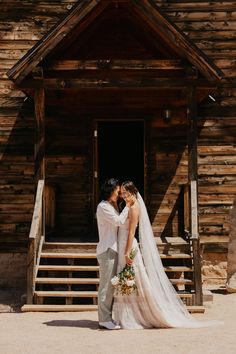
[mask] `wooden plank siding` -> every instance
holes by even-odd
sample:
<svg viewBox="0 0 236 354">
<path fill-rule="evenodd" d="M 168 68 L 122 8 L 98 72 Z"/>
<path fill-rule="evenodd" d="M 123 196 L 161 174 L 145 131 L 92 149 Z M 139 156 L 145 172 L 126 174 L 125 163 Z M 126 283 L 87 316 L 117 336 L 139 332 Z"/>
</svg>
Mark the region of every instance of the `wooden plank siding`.
<svg viewBox="0 0 236 354">
<path fill-rule="evenodd" d="M 60 1 L 31 1 L 23 2 L 18 0 L 12 1 L 8 1 L 2 0 L 0 6 L 0 126 L 0 154 L 1 158 L 0 165 L 0 250 L 4 251 L 19 252 L 25 252 L 27 249 L 28 238 L 33 209 L 35 189 L 34 182 L 34 126 L 35 126 L 33 102 L 29 99 L 24 102 L 25 96 L 22 92 L 16 89 L 11 81 L 7 79 L 6 72 L 68 11 L 75 2 L 66 0 Z"/>
<path fill-rule="evenodd" d="M 236 49 L 235 41 L 236 27 L 236 4 L 231 1 L 212 2 L 202 1 L 198 2 L 173 0 L 171 1 L 156 1 L 162 10 L 208 55 L 213 59 L 226 76 L 225 85 L 213 94 L 216 102 L 206 99 L 201 105 L 198 111 L 199 126 L 198 155 L 199 209 L 200 234 L 202 243 L 213 243 L 215 252 L 222 251 L 222 244 L 227 245 L 229 230 L 229 212 L 236 194 L 236 149 L 235 145 L 236 129 L 236 63 L 235 59 Z M 17 0 L 2 0 L 0 6 L 0 149 L 1 158 L 0 171 L 1 175 L 0 184 L 0 250 L 26 251 L 28 236 L 34 201 L 34 124 L 33 102 L 29 99 L 24 102 L 25 96 L 6 78 L 6 72 L 67 12 L 76 1 L 69 0 L 57 1 L 41 1 L 37 0 L 24 2 Z M 82 124 L 77 117 L 73 128 L 65 128 L 67 118 L 61 114 L 60 119 L 56 119 L 58 112 L 52 114 L 53 106 L 48 108 L 46 125 L 46 148 L 48 152 L 46 167 L 48 182 L 56 184 L 58 202 L 57 211 L 58 223 L 61 219 L 65 225 L 70 222 L 75 232 L 87 233 L 89 220 L 84 218 L 91 202 L 91 197 L 87 182 L 91 178 L 88 160 L 89 149 L 88 130 L 89 124 Z M 148 164 L 148 176 L 150 183 L 148 187 L 148 201 L 155 234 L 159 236 L 178 235 L 183 232 L 180 221 L 183 217 L 181 206 L 183 202 L 183 186 L 187 181 L 187 123 L 182 117 L 174 116 L 171 125 L 164 125 L 158 112 L 150 124 L 150 154 Z M 84 141 L 78 141 L 77 150 L 70 150 L 76 141 L 76 130 L 84 129 Z M 82 122 L 87 118 L 83 106 L 80 113 Z M 84 221 L 77 226 L 75 215 Z M 52 140 L 52 128 L 59 139 Z M 78 174 L 82 177 L 81 185 L 77 184 Z M 73 211 L 69 216 L 67 212 L 69 205 Z"/>
<path fill-rule="evenodd" d="M 229 232 L 229 211 L 236 196 L 236 168 L 235 148 L 236 134 L 236 63 L 235 59 L 236 9 L 236 3 L 231 1 L 213 2 L 201 1 L 197 3 L 192 1 L 177 1 L 163 2 L 162 8 L 165 12 L 207 55 L 211 57 L 224 73 L 226 78 L 224 87 L 218 90 L 212 95 L 216 101 L 206 100 L 202 103 L 198 112 L 199 119 L 198 160 L 199 204 L 199 216 L 201 243 L 205 243 L 204 249 L 217 252 L 226 251 Z"/>
</svg>

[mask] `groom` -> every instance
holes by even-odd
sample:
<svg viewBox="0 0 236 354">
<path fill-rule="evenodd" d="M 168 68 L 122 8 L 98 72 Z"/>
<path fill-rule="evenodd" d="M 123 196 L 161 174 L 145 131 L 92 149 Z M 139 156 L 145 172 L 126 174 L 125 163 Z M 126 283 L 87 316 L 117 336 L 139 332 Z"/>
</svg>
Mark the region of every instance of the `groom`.
<svg viewBox="0 0 236 354">
<path fill-rule="evenodd" d="M 129 210 L 129 206 L 127 204 L 120 215 L 117 204 L 118 196 L 119 198 L 120 186 L 117 179 L 111 178 L 104 182 L 101 188 L 102 199 L 97 208 L 97 220 L 99 237 L 99 241 L 97 247 L 97 257 L 100 268 L 100 283 L 98 291 L 98 311 L 99 327 L 111 330 L 121 329 L 112 319 L 112 310 L 114 289 L 111 283 L 112 276 L 116 276 L 118 256 L 117 239 L 118 227 L 123 224 L 124 224 L 127 218 Z"/>
</svg>

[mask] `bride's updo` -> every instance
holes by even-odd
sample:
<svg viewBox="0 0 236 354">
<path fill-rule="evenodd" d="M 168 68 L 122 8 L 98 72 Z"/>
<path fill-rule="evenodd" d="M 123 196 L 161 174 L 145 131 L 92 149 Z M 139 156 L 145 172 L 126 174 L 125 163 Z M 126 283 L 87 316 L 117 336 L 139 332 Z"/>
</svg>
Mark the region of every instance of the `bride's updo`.
<svg viewBox="0 0 236 354">
<path fill-rule="evenodd" d="M 127 181 L 123 182 L 121 186 L 128 192 L 132 194 L 133 196 L 134 194 L 136 198 L 137 197 L 138 191 L 138 190 L 132 181 Z"/>
</svg>

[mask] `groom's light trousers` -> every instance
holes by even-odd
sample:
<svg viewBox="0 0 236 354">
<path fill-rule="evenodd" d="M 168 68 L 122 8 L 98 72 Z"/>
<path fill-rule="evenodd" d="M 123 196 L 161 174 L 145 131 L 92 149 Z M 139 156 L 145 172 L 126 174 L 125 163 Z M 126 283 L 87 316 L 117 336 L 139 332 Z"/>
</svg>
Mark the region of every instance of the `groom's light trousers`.
<svg viewBox="0 0 236 354">
<path fill-rule="evenodd" d="M 113 304 L 114 288 L 111 282 L 112 277 L 116 275 L 117 269 L 118 254 L 110 248 L 108 248 L 107 251 L 97 256 L 100 268 L 100 280 L 98 292 L 98 316 L 99 322 L 107 322 L 112 320 L 112 308 Z"/>
</svg>

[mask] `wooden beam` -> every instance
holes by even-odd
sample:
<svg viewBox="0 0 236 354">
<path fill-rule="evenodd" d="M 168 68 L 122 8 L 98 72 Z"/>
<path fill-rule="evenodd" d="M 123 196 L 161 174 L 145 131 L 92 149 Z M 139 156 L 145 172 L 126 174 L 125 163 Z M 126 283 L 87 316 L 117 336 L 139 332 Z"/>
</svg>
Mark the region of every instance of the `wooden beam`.
<svg viewBox="0 0 236 354">
<path fill-rule="evenodd" d="M 35 159 L 35 170 L 36 182 L 40 179 L 45 179 L 45 92 L 44 88 L 39 88 L 35 90 L 34 100 L 35 102 Z"/>
<path fill-rule="evenodd" d="M 216 86 L 204 79 L 199 79 L 175 78 L 173 81 L 173 78 L 164 78 L 162 77 L 158 78 L 139 76 L 141 77 L 134 77 L 125 75 L 124 77 L 112 78 L 104 74 L 104 77 L 96 78 L 69 78 L 65 77 L 55 78 L 33 79 L 29 79 L 24 81 L 19 87 L 22 88 L 45 88 L 49 90 L 72 89 L 70 88 L 77 89 L 124 89 L 122 88 L 138 89 L 142 88 L 149 89 L 182 89 L 188 87 L 188 86 L 202 88 L 207 88 L 211 89 Z"/>
<path fill-rule="evenodd" d="M 74 6 L 68 15 L 47 34 L 19 61 L 17 63 L 7 74 L 9 78 L 18 84 L 22 81 L 43 58 L 67 35 L 74 27 L 84 21 L 83 26 L 81 26 L 80 30 L 85 29 L 91 23 L 87 18 L 85 22 L 86 16 L 96 9 L 96 16 L 98 16 L 110 3 L 105 1 L 99 0 L 81 0 L 78 4 Z"/>
<path fill-rule="evenodd" d="M 169 42 L 170 46 L 178 53 L 182 56 L 184 54 L 190 61 L 194 65 L 201 71 L 203 75 L 209 79 L 210 81 L 215 79 L 220 80 L 224 75 L 222 71 L 215 65 L 213 61 L 204 54 L 169 18 L 167 18 L 156 4 L 155 0 L 131 0 L 129 4 L 132 8 L 141 18 L 147 22 L 147 23 L 157 35 L 162 38 L 165 42 Z"/>
<path fill-rule="evenodd" d="M 107 70 L 164 70 L 185 70 L 186 67 L 183 65 L 181 60 L 57 60 L 59 61 L 54 61 L 50 63 L 45 68 L 44 66 L 44 71 L 53 70 L 59 71 L 62 70 L 96 70 L 100 69 Z"/>
<path fill-rule="evenodd" d="M 202 305 L 203 300 L 202 293 L 201 265 L 201 259 L 199 238 L 198 227 L 198 202 L 197 179 L 198 174 L 197 163 L 197 108 L 196 87 L 189 87 L 188 90 L 187 97 L 188 101 L 187 106 L 188 130 L 188 175 L 190 190 L 190 233 L 192 241 L 193 253 L 194 274 L 195 282 L 195 286 L 196 298 L 195 296 L 196 305 Z"/>
<path fill-rule="evenodd" d="M 190 87 L 190 85 L 187 89 L 187 107 L 188 129 L 188 167 L 189 181 L 196 181 L 197 179 L 197 124 L 197 110 L 196 91 L 196 87 Z"/>
</svg>

